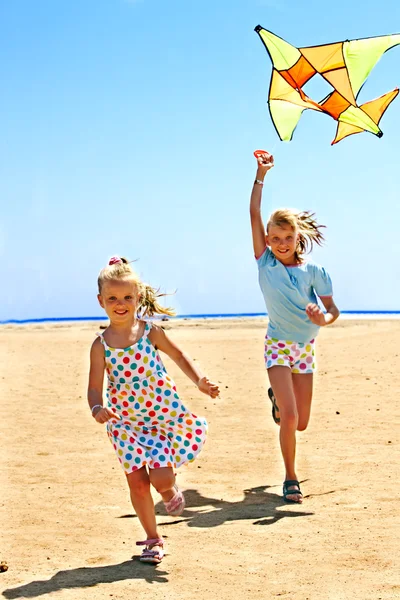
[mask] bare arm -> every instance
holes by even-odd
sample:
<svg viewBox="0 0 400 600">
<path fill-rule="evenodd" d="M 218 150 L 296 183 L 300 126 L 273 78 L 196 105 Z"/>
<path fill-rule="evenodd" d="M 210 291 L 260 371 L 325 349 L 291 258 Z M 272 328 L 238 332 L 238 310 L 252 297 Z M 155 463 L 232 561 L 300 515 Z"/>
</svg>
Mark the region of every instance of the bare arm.
<svg viewBox="0 0 400 600">
<path fill-rule="evenodd" d="M 104 423 L 111 418 L 119 418 L 107 408 L 103 408 L 103 387 L 105 364 L 104 352 L 103 345 L 98 337 L 92 344 L 90 355 L 90 365 L 88 389 L 87 397 L 89 406 L 95 419 L 100 423 Z"/>
<path fill-rule="evenodd" d="M 323 313 L 319 307 L 315 304 L 309 304 L 306 308 L 306 312 L 311 321 L 316 324 L 320 326 L 324 326 L 329 325 L 336 321 L 340 314 L 340 312 L 335 303 L 332 297 L 321 297 L 320 299 L 326 310 L 326 313 Z"/>
<path fill-rule="evenodd" d="M 153 345 L 166 354 L 174 361 L 186 376 L 203 392 L 214 398 L 219 395 L 219 389 L 217 385 L 209 381 L 200 370 L 182 350 L 167 336 L 162 328 L 153 325 L 149 337 Z"/>
<path fill-rule="evenodd" d="M 263 184 L 266 173 L 274 166 L 273 156 L 266 152 L 259 156 L 257 160 L 258 168 L 257 166 L 256 178 L 253 187 L 250 200 L 250 215 L 252 231 L 254 253 L 257 258 L 262 254 L 266 246 L 266 234 L 264 225 L 261 214 L 261 205 Z M 262 183 L 255 183 L 258 181 Z"/>
</svg>

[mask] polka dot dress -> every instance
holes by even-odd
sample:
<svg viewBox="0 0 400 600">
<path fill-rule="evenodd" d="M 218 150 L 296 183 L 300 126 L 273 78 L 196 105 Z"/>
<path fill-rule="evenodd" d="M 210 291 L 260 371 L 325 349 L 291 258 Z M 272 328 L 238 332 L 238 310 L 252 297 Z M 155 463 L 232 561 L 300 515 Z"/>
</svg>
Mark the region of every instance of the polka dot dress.
<svg viewBox="0 0 400 600">
<path fill-rule="evenodd" d="M 207 421 L 190 413 L 180 400 L 174 383 L 167 373 L 158 352 L 147 338 L 152 325 L 146 323 L 143 335 L 135 344 L 123 349 L 109 347 L 105 341 L 103 335 L 99 334 L 105 353 L 106 369 L 108 378 L 107 399 L 110 410 L 119 415 L 122 420 L 108 421 L 107 426 L 108 435 L 125 473 L 130 473 L 146 465 L 150 468 L 171 467 L 175 468 L 194 460 L 201 450 L 205 442 L 207 433 Z"/>
</svg>

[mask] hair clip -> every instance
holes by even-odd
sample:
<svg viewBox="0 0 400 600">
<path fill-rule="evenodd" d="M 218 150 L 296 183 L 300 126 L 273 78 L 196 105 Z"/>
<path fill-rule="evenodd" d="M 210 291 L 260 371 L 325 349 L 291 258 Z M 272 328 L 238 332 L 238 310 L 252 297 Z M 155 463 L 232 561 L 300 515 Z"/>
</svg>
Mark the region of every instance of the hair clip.
<svg viewBox="0 0 400 600">
<path fill-rule="evenodd" d="M 118 264 L 123 262 L 121 258 L 117 256 L 113 256 L 115 257 L 111 257 L 108 264 L 111 265 Z"/>
</svg>

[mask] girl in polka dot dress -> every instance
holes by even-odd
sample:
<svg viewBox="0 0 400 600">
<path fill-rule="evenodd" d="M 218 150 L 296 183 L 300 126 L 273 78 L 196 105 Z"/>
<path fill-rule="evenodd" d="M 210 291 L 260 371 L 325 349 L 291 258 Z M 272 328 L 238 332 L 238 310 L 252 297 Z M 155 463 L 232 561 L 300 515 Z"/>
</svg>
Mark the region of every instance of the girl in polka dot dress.
<svg viewBox="0 0 400 600">
<path fill-rule="evenodd" d="M 314 242 L 320 245 L 324 240 L 321 228 L 310 213 L 284 209 L 277 210 L 271 215 L 265 229 L 261 215 L 261 203 L 263 184 L 266 174 L 274 165 L 273 156 L 264 151 L 255 151 L 258 166 L 251 196 L 250 211 L 254 250 L 259 270 L 259 281 L 266 305 L 269 321 L 265 342 L 265 361 L 271 386 L 267 392 L 272 403 L 272 413 L 274 420 L 280 427 L 280 445 L 285 467 L 283 493 L 284 501 L 302 503 L 302 495 L 295 467 L 296 432 L 305 430 L 309 422 L 313 387 L 313 373 L 316 367 L 314 345 L 319 328 L 333 323 L 339 317 L 339 311 L 333 300 L 331 280 L 325 269 L 309 260 L 305 260 L 304 255 L 312 247 Z M 319 309 L 317 295 L 321 300 L 326 312 Z"/>
<path fill-rule="evenodd" d="M 193 414 L 182 403 L 173 381 L 167 374 L 158 350 L 165 352 L 197 386 L 200 391 L 215 399 L 219 393 L 218 386 L 208 380 L 185 354 L 171 341 L 162 328 L 140 319 L 138 314 L 151 316 L 156 313 L 172 315 L 172 311 L 157 304 L 157 291 L 140 281 L 125 258 L 113 257 L 98 277 L 98 300 L 110 319 L 110 325 L 94 342 L 91 349 L 88 400 L 93 416 L 98 423 L 107 423 L 107 432 L 127 479 L 133 506 L 146 534 L 146 541 L 136 543 L 144 547 L 140 560 L 144 562 L 159 563 L 164 555 L 164 542 L 157 529 L 153 500 L 150 491 L 150 484 L 160 493 L 168 514 L 179 517 L 185 507 L 185 500 L 175 481 L 174 469 L 195 459 L 205 443 L 207 428 L 206 420 Z M 107 403 L 103 406 L 103 387 L 104 371 L 108 378 Z"/>
</svg>

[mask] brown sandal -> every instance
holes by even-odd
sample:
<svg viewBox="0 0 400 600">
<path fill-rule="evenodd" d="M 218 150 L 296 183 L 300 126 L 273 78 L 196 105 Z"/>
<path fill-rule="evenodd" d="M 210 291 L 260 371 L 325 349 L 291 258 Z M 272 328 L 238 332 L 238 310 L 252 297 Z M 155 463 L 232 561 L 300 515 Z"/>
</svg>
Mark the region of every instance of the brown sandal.
<svg viewBox="0 0 400 600">
<path fill-rule="evenodd" d="M 276 399 L 273 392 L 272 388 L 268 388 L 268 395 L 271 401 L 272 405 L 272 416 L 275 423 L 278 424 L 280 423 L 279 410 L 279 408 L 276 402 Z"/>
</svg>

